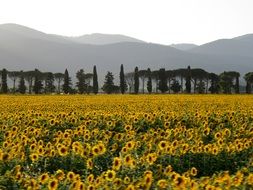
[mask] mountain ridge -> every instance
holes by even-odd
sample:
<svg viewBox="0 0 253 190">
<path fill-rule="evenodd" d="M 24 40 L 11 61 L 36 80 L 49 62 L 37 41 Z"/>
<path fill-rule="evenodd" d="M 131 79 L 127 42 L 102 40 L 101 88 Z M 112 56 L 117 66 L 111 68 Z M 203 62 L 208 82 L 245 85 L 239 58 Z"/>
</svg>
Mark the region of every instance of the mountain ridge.
<svg viewBox="0 0 253 190">
<path fill-rule="evenodd" d="M 72 75 L 79 69 L 84 68 L 86 72 L 91 72 L 93 65 L 97 65 L 98 71 L 101 78 L 108 71 L 115 73 L 119 72 L 120 65 L 123 64 L 126 72 L 134 71 L 134 67 L 139 66 L 139 69 L 147 69 L 149 66 L 152 70 L 161 68 L 172 69 L 185 68 L 189 65 L 193 68 L 199 67 L 211 72 L 221 73 L 225 70 L 233 70 L 238 71 L 243 74 L 249 71 L 253 71 L 253 54 L 250 47 L 246 52 L 245 48 L 253 46 L 253 42 L 247 40 L 247 35 L 243 40 L 227 39 L 229 42 L 222 43 L 225 40 L 211 42 L 194 48 L 189 50 L 180 50 L 170 46 L 152 43 L 132 42 L 120 42 L 102 45 L 86 44 L 71 41 L 54 35 L 32 30 L 32 34 L 23 33 L 15 30 L 5 29 L 0 24 L 0 67 L 10 70 L 32 70 L 37 68 L 43 71 L 63 72 L 67 67 Z M 231 50 L 227 44 L 234 44 L 235 48 Z M 240 46 L 243 50 L 234 53 Z"/>
</svg>

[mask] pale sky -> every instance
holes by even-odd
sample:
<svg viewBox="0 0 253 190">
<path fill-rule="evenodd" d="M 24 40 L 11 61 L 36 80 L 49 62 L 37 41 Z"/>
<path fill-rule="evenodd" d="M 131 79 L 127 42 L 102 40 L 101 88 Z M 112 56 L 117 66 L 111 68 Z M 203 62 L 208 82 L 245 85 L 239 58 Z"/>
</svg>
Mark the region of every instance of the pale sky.
<svg viewBox="0 0 253 190">
<path fill-rule="evenodd" d="M 222 38 L 231 38 L 249 33 L 253 33 L 253 0 L 0 0 L 0 24 L 7 23 L 14 23 L 23 25 L 48 33 L 70 36 L 76 36 L 93 33 L 122 34 L 137 38 L 148 42 L 164 44 L 181 43 L 189 43 L 202 44 L 214 40 Z"/>
</svg>

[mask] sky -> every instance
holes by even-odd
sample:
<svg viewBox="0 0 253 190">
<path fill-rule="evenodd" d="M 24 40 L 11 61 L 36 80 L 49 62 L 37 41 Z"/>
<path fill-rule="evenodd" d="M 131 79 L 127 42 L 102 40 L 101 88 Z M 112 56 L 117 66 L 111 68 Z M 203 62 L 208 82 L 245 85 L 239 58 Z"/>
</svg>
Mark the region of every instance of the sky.
<svg viewBox="0 0 253 190">
<path fill-rule="evenodd" d="M 121 34 L 133 37 L 149 42 L 169 45 L 175 43 L 194 43 L 200 45 L 215 40 L 223 38 L 230 38 L 250 33 L 253 33 L 253 0 L 0 0 L 0 24 L 9 23 L 14 23 L 27 26 L 47 33 L 69 36 L 79 36 L 85 34 L 97 33 L 114 34 Z"/>
</svg>

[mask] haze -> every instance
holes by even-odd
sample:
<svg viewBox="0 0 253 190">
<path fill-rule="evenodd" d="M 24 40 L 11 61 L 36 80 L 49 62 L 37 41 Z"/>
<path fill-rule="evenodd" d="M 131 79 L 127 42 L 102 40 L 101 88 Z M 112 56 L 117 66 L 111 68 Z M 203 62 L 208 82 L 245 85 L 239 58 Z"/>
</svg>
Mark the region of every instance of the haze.
<svg viewBox="0 0 253 190">
<path fill-rule="evenodd" d="M 16 23 L 40 30 L 44 32 L 68 36 L 76 36 L 93 33 L 122 34 L 140 39 L 149 42 L 164 44 L 181 43 L 188 43 L 201 44 L 218 39 L 225 38 L 230 38 L 244 34 L 253 33 L 253 24 L 252 26 L 253 14 L 252 9 L 253 5 L 253 1 L 249 0 L 137 0 L 92 0 L 88 1 L 84 0 L 76 0 L 72 1 L 68 0 L 22 0 L 9 0 L 0 2 L 0 24 L 7 23 Z"/>
</svg>

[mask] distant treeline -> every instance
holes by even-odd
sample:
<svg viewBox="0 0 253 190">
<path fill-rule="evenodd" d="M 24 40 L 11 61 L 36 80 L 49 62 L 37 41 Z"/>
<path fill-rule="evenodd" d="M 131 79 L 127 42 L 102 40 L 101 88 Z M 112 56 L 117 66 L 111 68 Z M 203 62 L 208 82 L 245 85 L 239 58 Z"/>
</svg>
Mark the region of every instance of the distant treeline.
<svg viewBox="0 0 253 190">
<path fill-rule="evenodd" d="M 37 69 L 30 71 L 7 71 L 5 68 L 0 71 L 1 80 L 0 87 L 2 94 L 13 93 L 19 93 L 23 94 L 27 93 L 32 94 L 47 94 L 58 93 L 71 94 L 80 93 L 78 94 L 92 93 L 96 94 L 102 92 L 109 94 L 114 93 L 131 93 L 135 94 L 142 93 L 197 93 L 201 94 L 206 93 L 225 93 L 225 94 L 246 92 L 250 94 L 252 90 L 253 80 L 253 72 L 246 73 L 243 77 L 246 82 L 246 86 L 240 86 L 239 81 L 240 73 L 235 71 L 225 71 L 220 74 L 210 73 L 200 68 L 191 69 L 191 67 L 173 70 L 166 70 L 162 68 L 158 70 L 152 71 L 148 68 L 147 70 L 139 70 L 137 66 L 133 72 L 127 73 L 125 75 L 123 65 L 120 66 L 120 82 L 118 86 L 114 82 L 114 76 L 111 71 L 106 73 L 104 84 L 99 89 L 97 71 L 96 66 L 94 66 L 92 73 L 85 73 L 83 69 L 77 70 L 76 75 L 77 82 L 73 85 L 67 69 L 62 73 L 42 72 Z M 7 84 L 11 79 L 13 84 Z"/>
</svg>

